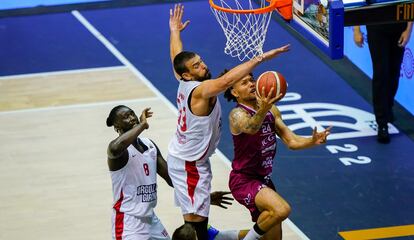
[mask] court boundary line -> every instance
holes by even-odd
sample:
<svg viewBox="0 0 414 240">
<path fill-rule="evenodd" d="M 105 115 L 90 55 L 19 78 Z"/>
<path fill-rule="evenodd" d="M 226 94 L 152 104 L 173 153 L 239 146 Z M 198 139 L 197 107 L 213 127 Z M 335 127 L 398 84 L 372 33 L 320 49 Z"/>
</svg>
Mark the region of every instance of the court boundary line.
<svg viewBox="0 0 414 240">
<path fill-rule="evenodd" d="M 62 110 L 79 108 L 88 108 L 97 106 L 112 105 L 120 105 L 128 103 L 135 103 L 160 100 L 156 97 L 149 97 L 147 98 L 131 99 L 119 100 L 109 101 L 97 102 L 78 104 L 63 105 L 57 106 L 41 107 L 37 108 L 33 108 L 19 109 L 8 111 L 0 111 L 0 116 L 5 115 L 12 114 L 29 113 L 36 112 L 40 112 L 56 110 Z"/>
<path fill-rule="evenodd" d="M 68 70 L 56 71 L 44 72 L 36 73 L 20 74 L 12 75 L 0 76 L 0 81 L 21 79 L 33 77 L 48 76 L 52 76 L 56 75 L 56 76 L 68 74 L 74 74 L 91 72 L 106 71 L 116 70 L 127 69 L 127 67 L 122 65 L 123 66 L 114 66 L 104 67 L 90 68 L 78 69 Z"/>
<path fill-rule="evenodd" d="M 76 19 L 89 31 L 122 63 L 127 67 L 153 91 L 161 100 L 163 102 L 175 113 L 177 112 L 177 108 L 144 76 L 120 51 L 111 43 L 84 17 L 80 13 L 76 10 L 71 12 Z M 309 240 L 309 238 L 291 221 L 287 217 L 286 222 L 296 234 L 304 240 Z M 218 149 L 216 149 L 216 153 L 223 162 L 226 165 L 231 167 L 231 161 Z"/>
</svg>

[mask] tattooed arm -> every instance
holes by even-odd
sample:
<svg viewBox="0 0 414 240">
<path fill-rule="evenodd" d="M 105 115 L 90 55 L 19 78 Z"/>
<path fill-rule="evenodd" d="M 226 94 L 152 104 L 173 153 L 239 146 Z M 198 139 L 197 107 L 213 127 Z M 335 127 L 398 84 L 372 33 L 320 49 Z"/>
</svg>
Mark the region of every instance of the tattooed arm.
<svg viewBox="0 0 414 240">
<path fill-rule="evenodd" d="M 272 98 L 272 94 L 274 90 L 272 86 L 266 97 L 264 87 L 262 87 L 260 95 L 256 94 L 257 103 L 258 105 L 258 109 L 256 113 L 252 116 L 244 110 L 240 108 L 236 108 L 232 110 L 229 116 L 230 129 L 233 134 L 247 133 L 248 134 L 255 134 L 259 131 L 267 113 L 272 107 L 274 103 L 282 98 L 282 93 Z"/>
<path fill-rule="evenodd" d="M 238 134 L 242 133 L 253 134 L 257 133 L 260 129 L 267 112 L 265 109 L 259 109 L 256 113 L 256 114 L 252 116 L 244 110 L 240 108 L 236 108 L 231 111 L 231 112 L 229 116 L 230 125 L 230 129 L 233 134 Z"/>
</svg>

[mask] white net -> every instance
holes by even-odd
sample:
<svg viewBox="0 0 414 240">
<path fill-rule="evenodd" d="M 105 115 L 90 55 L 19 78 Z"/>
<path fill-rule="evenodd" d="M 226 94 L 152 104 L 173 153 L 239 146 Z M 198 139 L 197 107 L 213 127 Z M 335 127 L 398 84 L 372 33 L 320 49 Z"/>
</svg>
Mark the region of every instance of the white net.
<svg viewBox="0 0 414 240">
<path fill-rule="evenodd" d="M 211 8 L 213 13 L 221 26 L 227 40 L 224 50 L 225 53 L 233 57 L 238 57 L 241 62 L 246 58 L 250 59 L 255 57 L 261 60 L 263 53 L 263 47 L 268 27 L 271 17 L 272 11 L 258 14 L 250 13 L 235 13 L 225 12 L 212 7 Z M 260 7 L 252 5 L 252 0 L 240 0 L 241 2 L 237 0 L 215 0 L 217 5 L 223 8 L 237 10 L 250 10 L 259 8 Z M 265 7 L 270 3 L 265 0 L 261 0 L 261 8 Z"/>
</svg>

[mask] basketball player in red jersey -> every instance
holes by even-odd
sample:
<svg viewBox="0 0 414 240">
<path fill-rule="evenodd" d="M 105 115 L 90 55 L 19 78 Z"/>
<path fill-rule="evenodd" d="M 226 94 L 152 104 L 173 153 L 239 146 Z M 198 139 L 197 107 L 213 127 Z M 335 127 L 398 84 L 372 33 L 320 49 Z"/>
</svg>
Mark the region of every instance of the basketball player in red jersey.
<svg viewBox="0 0 414 240">
<path fill-rule="evenodd" d="M 112 231 L 113 239 L 142 240 L 150 239 L 153 240 L 169 240 L 170 238 L 164 227 L 153 211 L 157 202 L 157 173 L 166 181 L 168 185 L 172 186 L 171 180 L 168 174 L 167 164 L 158 148 L 154 142 L 147 138 L 138 137 L 143 131 L 149 127 L 147 120 L 153 114 L 149 108 L 144 109 L 139 120 L 134 111 L 124 105 L 119 105 L 112 109 L 106 121 L 108 127 L 113 126 L 119 136 L 110 142 L 107 151 L 108 158 L 107 161 L 111 176 L 114 202 L 113 206 L 112 227 Z M 231 198 L 225 197 L 228 192 L 214 192 L 210 195 L 212 204 L 225 208 L 225 204 L 231 204 Z M 223 231 L 215 234 L 222 235 L 229 231 Z"/>
<path fill-rule="evenodd" d="M 184 7 L 178 4 L 170 12 L 169 24 L 170 28 L 170 56 L 173 64 L 175 76 L 179 81 L 179 85 L 177 93 L 177 106 L 179 114 L 177 129 L 170 143 L 167 159 L 168 171 L 174 185 L 176 205 L 180 206 L 185 222 L 191 224 L 196 229 L 198 240 L 207 240 L 207 228 L 210 203 L 211 180 L 212 176 L 209 158 L 214 152 L 220 139 L 221 107 L 217 96 L 250 72 L 261 63 L 255 58 L 241 64 L 232 69 L 226 74 L 216 79 L 211 79 L 210 71 L 200 56 L 192 52 L 183 51 L 183 45 L 181 39 L 181 32 L 188 25 L 190 21 L 182 22 Z M 289 44 L 280 48 L 274 49 L 264 53 L 261 61 L 269 60 L 289 50 Z"/>
<path fill-rule="evenodd" d="M 276 89 L 271 89 L 266 97 L 264 86 L 259 97 L 256 93 L 254 80 L 251 73 L 225 91 L 224 95 L 227 100 L 237 102 L 237 106 L 232 110 L 229 116 L 230 128 L 233 137 L 234 147 L 234 158 L 230 175 L 229 186 L 234 198 L 249 210 L 255 225 L 247 234 L 244 240 L 252 240 L 261 239 L 276 240 L 282 238 L 281 222 L 288 217 L 290 210 L 289 204 L 277 193 L 271 180 L 272 168 L 277 145 L 276 134 L 291 149 L 296 150 L 316 146 L 326 142 L 326 138 L 330 133 L 330 127 L 321 132 L 317 132 L 315 128 L 311 137 L 307 138 L 296 135 L 282 121 L 281 115 L 274 103 L 280 99 L 282 94 L 271 99 L 272 92 Z"/>
</svg>

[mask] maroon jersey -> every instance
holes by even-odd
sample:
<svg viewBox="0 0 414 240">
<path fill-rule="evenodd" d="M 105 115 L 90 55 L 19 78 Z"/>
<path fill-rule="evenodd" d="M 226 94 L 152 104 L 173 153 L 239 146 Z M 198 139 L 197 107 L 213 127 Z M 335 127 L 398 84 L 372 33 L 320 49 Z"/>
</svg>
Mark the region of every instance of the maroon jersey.
<svg viewBox="0 0 414 240">
<path fill-rule="evenodd" d="M 260 176 L 264 177 L 271 174 L 272 170 L 273 160 L 276 152 L 277 140 L 276 142 L 275 119 L 273 115 L 269 110 L 266 115 L 260 130 L 254 135 L 243 133 L 236 135 L 232 134 L 234 145 L 234 158 L 232 165 L 233 172 L 256 176 Z M 252 116 L 257 112 L 249 107 L 248 107 L 238 103 L 237 107 L 244 109 Z"/>
</svg>

